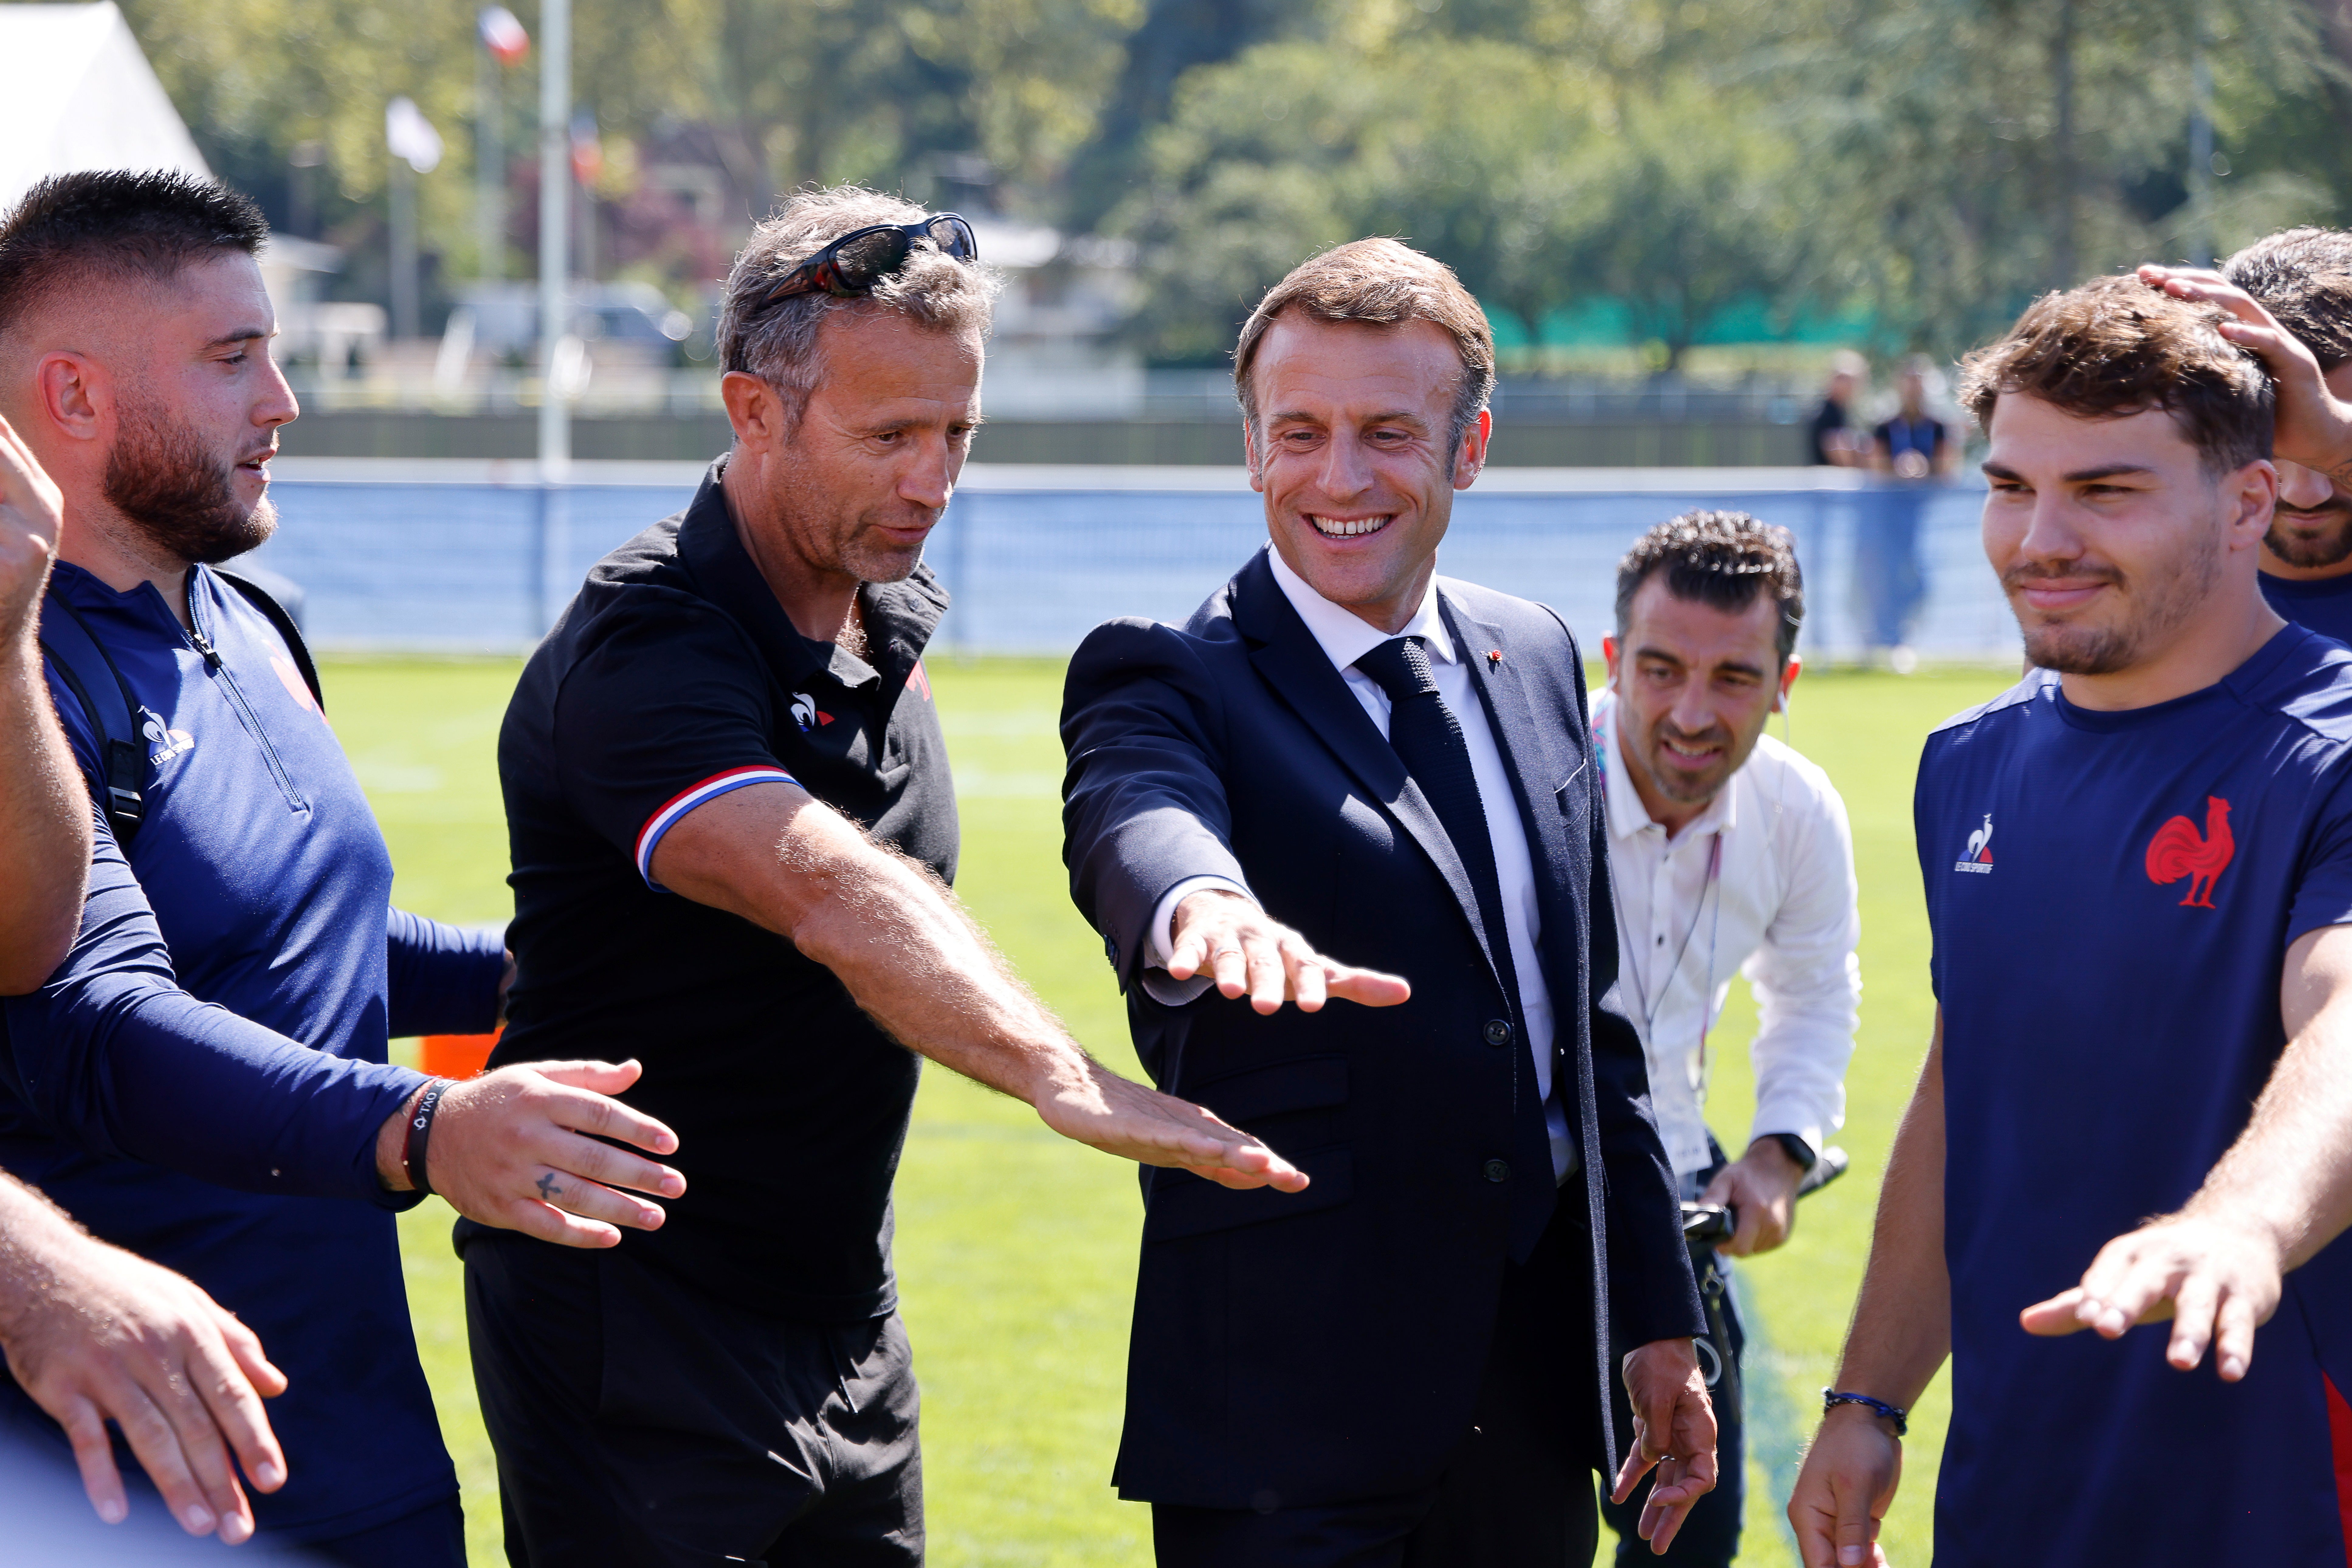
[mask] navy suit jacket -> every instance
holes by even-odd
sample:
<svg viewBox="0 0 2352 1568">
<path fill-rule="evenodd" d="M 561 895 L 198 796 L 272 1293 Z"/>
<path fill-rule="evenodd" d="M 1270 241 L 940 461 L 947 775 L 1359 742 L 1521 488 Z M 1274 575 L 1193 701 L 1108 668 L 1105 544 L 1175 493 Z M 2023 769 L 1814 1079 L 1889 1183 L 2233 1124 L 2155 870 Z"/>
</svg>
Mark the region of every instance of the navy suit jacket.
<svg viewBox="0 0 2352 1568">
<path fill-rule="evenodd" d="M 1314 1506 L 1427 1487 L 1466 1430 L 1495 1324 L 1507 1258 L 1511 1183 L 1489 1180 L 1488 1162 L 1513 1150 L 1514 1042 L 1491 1046 L 1487 1025 L 1513 1016 L 1468 879 L 1433 810 L 1282 592 L 1261 552 L 1181 628 L 1129 618 L 1097 627 L 1071 660 L 1064 709 L 1066 856 L 1076 904 L 1099 931 L 1126 991 L 1138 1054 L 1158 1084 L 1261 1136 L 1312 1176 L 1304 1194 L 1228 1190 L 1182 1170 L 1149 1169 L 1124 1436 L 1114 1477 L 1123 1497 L 1204 1507 Z M 1615 1462 L 1605 1403 L 1619 1355 L 1638 1343 L 1704 1331 L 1670 1169 L 1648 1106 L 1643 1051 L 1613 996 L 1617 950 L 1580 650 L 1549 608 L 1444 578 L 1439 600 L 1512 777 L 1539 889 L 1541 963 L 1558 1017 L 1554 1077 L 1585 1159 L 1558 1196 L 1591 1267 L 1592 1451 Z M 1180 1008 L 1157 1004 L 1135 982 L 1154 907 L 1179 880 L 1207 872 L 1244 883 L 1267 910 L 1336 959 L 1405 974 L 1414 990 L 1406 1005 L 1260 1015 L 1213 990 Z"/>
</svg>

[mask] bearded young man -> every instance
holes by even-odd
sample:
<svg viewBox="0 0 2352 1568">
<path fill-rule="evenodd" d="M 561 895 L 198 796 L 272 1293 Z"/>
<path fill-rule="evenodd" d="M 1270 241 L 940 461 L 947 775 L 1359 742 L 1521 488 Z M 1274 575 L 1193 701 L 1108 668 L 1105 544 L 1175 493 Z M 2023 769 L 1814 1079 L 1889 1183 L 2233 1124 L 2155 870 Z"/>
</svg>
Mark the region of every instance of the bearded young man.
<svg viewBox="0 0 2352 1568">
<path fill-rule="evenodd" d="M 2352 1218 L 2352 651 L 2279 618 L 2261 595 L 2256 563 L 2276 502 L 2270 381 L 2222 331 L 2227 316 L 2114 278 L 2045 298 L 1965 365 L 1964 399 L 1989 434 L 1983 543 L 2018 618 L 2033 671 L 2009 693 L 1938 728 L 1922 757 L 1915 816 L 1934 944 L 1937 1032 L 1890 1158 L 1868 1267 L 1835 1387 L 1789 1507 L 1807 1568 L 1883 1562 L 1874 1536 L 1898 1481 L 1906 1410 L 1949 1355 L 1953 1415 L 1936 1498 L 1938 1565 L 2336 1563 L 2347 1552 L 2338 1475 L 2352 1253 L 2334 1240 Z"/>
<path fill-rule="evenodd" d="M 365 800 L 318 706 L 299 636 L 215 567 L 268 537 L 268 461 L 297 405 L 268 353 L 275 321 L 254 256 L 268 232 L 257 207 L 224 186 L 176 175 L 105 172 L 44 180 L 0 224 L 0 409 L 59 490 L 62 543 L 41 615 L 51 697 L 92 796 L 92 848 L 79 937 L 37 993 L 7 1002 L 0 1044 L 0 1165 L 47 1192 L 100 1237 L 181 1271 L 258 1333 L 289 1383 L 272 1412 L 286 1463 L 260 1468 L 259 1531 L 349 1564 L 458 1564 L 464 1554 L 457 1491 L 409 1326 L 392 1214 L 437 1189 L 470 1216 L 590 1247 L 660 1221 L 658 1206 L 599 1183 L 675 1195 L 682 1178 L 583 1131 L 667 1152 L 674 1136 L 594 1091 L 629 1083 L 635 1068 L 572 1063 L 439 1087 L 385 1060 L 389 1035 L 489 1026 L 508 965 L 500 942 L 390 909 L 391 864 Z M 57 1436 L 24 1386 L 0 1382 L 0 1422 Z M 180 1496 L 174 1513 L 194 1532 L 221 1523 L 201 1497 Z M 139 741 L 110 737 L 110 681 Z"/>
</svg>

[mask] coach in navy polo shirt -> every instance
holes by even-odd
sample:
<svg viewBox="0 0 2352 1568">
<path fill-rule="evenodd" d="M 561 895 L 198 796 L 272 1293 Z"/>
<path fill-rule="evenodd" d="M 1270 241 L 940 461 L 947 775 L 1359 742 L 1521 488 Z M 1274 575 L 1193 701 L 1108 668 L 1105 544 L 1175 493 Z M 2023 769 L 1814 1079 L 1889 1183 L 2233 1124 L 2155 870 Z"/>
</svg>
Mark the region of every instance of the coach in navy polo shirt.
<svg viewBox="0 0 2352 1568">
<path fill-rule="evenodd" d="M 1102 1070 L 1015 980 L 947 892 L 959 846 L 950 777 L 922 653 L 947 602 L 919 555 L 950 496 L 974 428 L 990 289 L 964 222 L 853 187 L 795 196 L 757 231 L 731 274 L 719 337 L 733 443 L 688 506 L 600 561 L 524 671 L 499 742 L 513 854 L 519 981 L 496 1063 L 622 1050 L 646 1064 L 627 1100 L 678 1128 L 693 1187 L 662 1229 L 594 1258 L 461 1226 L 477 1379 L 498 1458 L 510 1559 L 526 1564 L 918 1563 L 924 1549 L 916 1393 L 890 1264 L 890 1192 L 923 1054 L 1028 1101 L 1056 1131 L 1115 1154 L 1196 1170 L 1234 1186 L 1304 1187 L 1305 1175 L 1203 1111 Z"/>
<path fill-rule="evenodd" d="M 1936 1500 L 1938 1565 L 2340 1563 L 2351 1253 L 2336 1239 L 2352 1211 L 2352 650 L 2277 617 L 2254 579 L 2276 492 L 2269 380 L 2216 329 L 2223 315 L 2113 278 L 2043 300 L 1966 366 L 1962 389 L 1990 438 L 1984 544 L 2018 617 L 2033 670 L 2014 690 L 1932 733 L 1921 763 L 1915 814 L 1933 942 L 1938 1030 L 1890 1158 L 1872 1256 L 1836 1387 L 1790 1507 L 1808 1565 L 1862 1564 L 1896 1482 L 1903 1413 L 1949 1354 L 1952 1415 Z"/>
<path fill-rule="evenodd" d="M 611 1224 L 657 1225 L 659 1208 L 578 1176 L 675 1192 L 679 1178 L 572 1128 L 671 1147 L 669 1133 L 588 1088 L 622 1088 L 632 1068 L 509 1072 L 445 1090 L 419 1170 L 407 1131 L 425 1115 L 426 1080 L 385 1060 L 389 1035 L 489 1026 L 507 964 L 500 942 L 390 909 L 391 867 L 381 833 L 307 681 L 302 649 L 212 565 L 253 548 L 272 530 L 266 464 L 296 405 L 267 352 L 275 321 L 254 255 L 268 232 L 257 207 L 222 186 L 180 176 L 95 173 L 42 181 L 0 225 L 0 407 L 62 493 L 62 546 L 41 620 L 46 645 L 85 632 L 113 668 L 81 685 L 118 680 L 142 731 L 130 782 L 144 798 L 136 830 L 111 803 L 103 724 L 50 660 L 49 689 L 78 763 L 101 799 L 79 938 L 37 994 L 7 1002 L 0 1044 L 0 1165 L 47 1193 L 99 1237 L 184 1273 L 257 1331 L 289 1384 L 269 1412 L 285 1453 L 284 1487 L 253 1500 L 261 1532 L 348 1564 L 454 1567 L 464 1560 L 457 1489 L 411 1334 L 392 1211 L 413 1205 L 422 1174 L 465 1213 L 593 1246 L 618 1238 Z M 57 1428 L 13 1381 L 0 1380 L 0 1422 L 58 1442 Z M 188 1530 L 212 1529 L 215 1517 L 192 1499 L 178 1510 Z"/>
</svg>

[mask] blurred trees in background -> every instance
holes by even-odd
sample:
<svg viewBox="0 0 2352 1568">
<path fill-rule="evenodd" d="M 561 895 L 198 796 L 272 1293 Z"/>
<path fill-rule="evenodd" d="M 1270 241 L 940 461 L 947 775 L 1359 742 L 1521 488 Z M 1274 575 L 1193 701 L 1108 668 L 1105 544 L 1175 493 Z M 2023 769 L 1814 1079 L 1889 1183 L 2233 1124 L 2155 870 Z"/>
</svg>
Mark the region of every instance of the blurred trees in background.
<svg viewBox="0 0 2352 1568">
<path fill-rule="evenodd" d="M 1454 264 L 1507 334 L 1524 344 L 1564 334 L 1616 333 L 1660 369 L 1738 324 L 1765 335 L 1835 322 L 1877 352 L 1961 350 L 2011 316 L 2034 291 L 2150 257 L 2184 257 L 2209 242 L 2223 250 L 2284 222 L 2352 220 L 2352 0 L 576 0 L 576 99 L 607 141 L 597 192 L 617 213 L 614 232 L 645 243 L 612 262 L 684 291 L 709 283 L 730 242 L 780 192 L 806 182 L 859 180 L 1138 244 L 1139 306 L 1128 331 L 1159 363 L 1212 363 L 1258 291 L 1316 247 L 1368 233 L 1391 233 Z M 164 82 L 218 170 L 255 192 L 280 220 L 360 248 L 372 226 L 387 169 L 382 106 L 406 93 L 448 138 L 452 176 L 423 184 L 427 246 L 469 276 L 476 0 L 123 0 Z M 623 223 L 648 169 L 698 161 L 719 171 L 724 236 L 663 249 L 667 208 Z M 514 272 L 528 271 L 535 179 L 535 62 L 517 69 L 505 95 Z M 2189 166 L 2195 60 L 2208 60 L 2216 151 L 2210 175 Z"/>
</svg>

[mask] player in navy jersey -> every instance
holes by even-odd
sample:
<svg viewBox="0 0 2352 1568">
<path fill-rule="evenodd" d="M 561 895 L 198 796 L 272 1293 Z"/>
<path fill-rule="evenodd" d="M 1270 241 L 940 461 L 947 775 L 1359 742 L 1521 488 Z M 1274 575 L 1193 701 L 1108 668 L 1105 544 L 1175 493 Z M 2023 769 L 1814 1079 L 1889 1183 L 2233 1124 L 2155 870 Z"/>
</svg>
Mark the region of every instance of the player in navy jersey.
<svg viewBox="0 0 2352 1568">
<path fill-rule="evenodd" d="M 2003 340 L 1970 357 L 1962 390 L 1990 438 L 1983 539 L 2037 667 L 2015 689 L 1935 731 L 1921 763 L 1915 816 L 1932 931 L 1937 1030 L 1889 1161 L 1870 1261 L 1835 1388 L 1789 1509 L 1808 1568 L 1885 1562 L 1874 1538 L 1898 1481 L 1903 1412 L 1950 1357 L 1952 1416 L 1936 1500 L 1937 1564 L 2342 1564 L 2347 1552 L 2336 1484 L 2352 1310 L 2351 1246 L 2328 1247 L 2352 1214 L 2352 649 L 2282 621 L 2260 595 L 2256 561 L 2276 502 L 2270 382 L 2218 329 L 2223 313 L 2112 278 L 2036 302 Z"/>
</svg>

